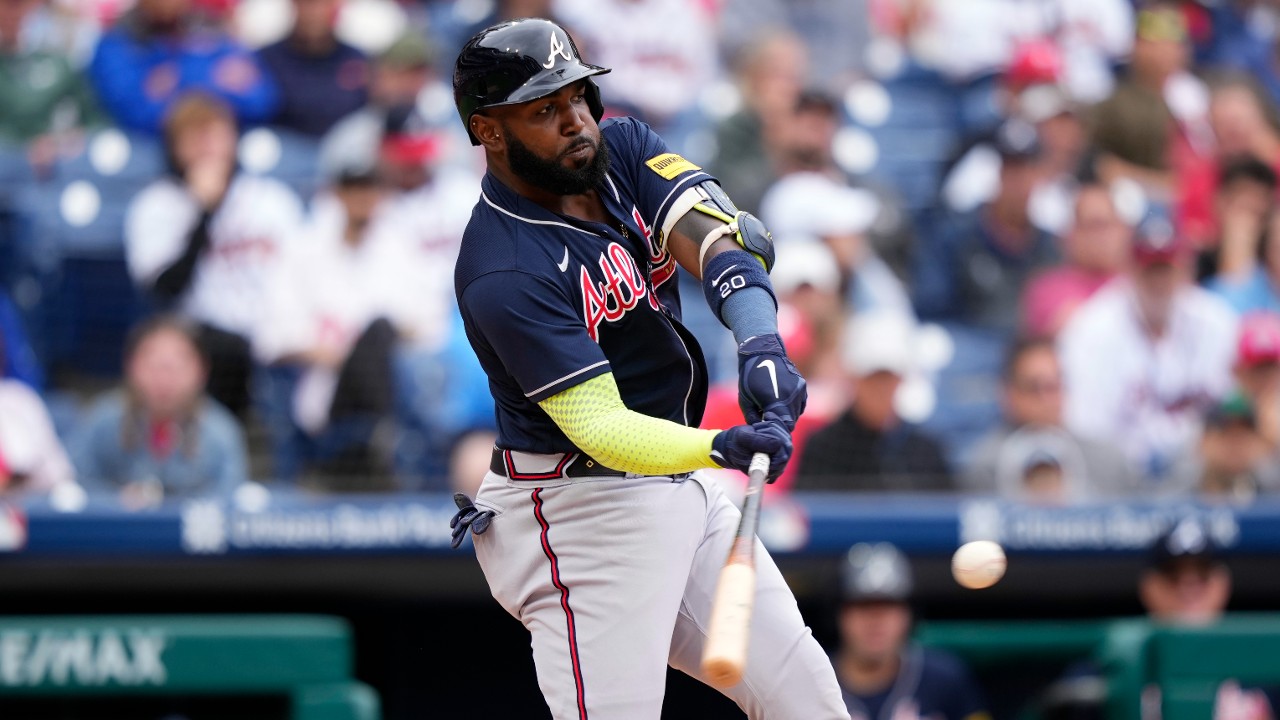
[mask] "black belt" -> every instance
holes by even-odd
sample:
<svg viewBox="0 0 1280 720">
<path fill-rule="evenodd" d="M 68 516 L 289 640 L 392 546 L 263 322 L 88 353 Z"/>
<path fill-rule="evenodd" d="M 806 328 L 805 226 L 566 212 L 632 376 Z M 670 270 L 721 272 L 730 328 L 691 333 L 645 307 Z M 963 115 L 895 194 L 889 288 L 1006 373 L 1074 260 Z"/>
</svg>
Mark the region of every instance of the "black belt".
<svg viewBox="0 0 1280 720">
<path fill-rule="evenodd" d="M 551 480 L 566 478 L 605 477 L 625 477 L 629 473 L 609 468 L 582 453 L 568 453 L 547 455 L 548 459 L 560 456 L 554 467 L 542 472 L 521 472 L 516 469 L 512 451 L 494 448 L 491 459 L 490 470 L 497 475 L 515 480 L 526 481 Z M 514 453 L 521 456 L 529 453 Z"/>
</svg>

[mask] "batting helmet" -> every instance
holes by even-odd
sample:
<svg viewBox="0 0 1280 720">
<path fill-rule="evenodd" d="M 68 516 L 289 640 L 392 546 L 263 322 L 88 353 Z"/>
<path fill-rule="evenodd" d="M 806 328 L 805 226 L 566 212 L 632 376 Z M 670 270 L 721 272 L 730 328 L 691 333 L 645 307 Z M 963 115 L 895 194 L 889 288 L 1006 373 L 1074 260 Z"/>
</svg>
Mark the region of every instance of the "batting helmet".
<svg viewBox="0 0 1280 720">
<path fill-rule="evenodd" d="M 460 52 L 455 65 L 453 85 L 456 106 L 473 145 L 481 144 L 470 129 L 470 119 L 475 112 L 483 108 L 522 103 L 549 95 L 572 83 L 596 75 L 608 73 L 610 69 L 583 63 L 573 40 L 562 27 L 546 19 L 527 18 L 502 23 L 485 29 L 470 39 Z M 588 79 L 586 97 L 590 109 L 597 122 L 602 118 L 603 108 L 598 87 Z"/>
</svg>

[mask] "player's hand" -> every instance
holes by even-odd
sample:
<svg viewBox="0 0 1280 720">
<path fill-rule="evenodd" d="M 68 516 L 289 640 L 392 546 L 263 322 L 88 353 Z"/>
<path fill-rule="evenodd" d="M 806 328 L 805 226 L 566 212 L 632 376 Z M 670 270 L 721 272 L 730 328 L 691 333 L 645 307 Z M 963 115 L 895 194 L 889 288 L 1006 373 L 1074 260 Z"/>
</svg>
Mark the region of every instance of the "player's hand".
<svg viewBox="0 0 1280 720">
<path fill-rule="evenodd" d="M 792 431 L 807 402 L 807 387 L 804 379 L 787 356 L 780 337 L 776 334 L 749 338 L 739 345 L 739 403 L 747 422 L 754 424 L 766 419 L 774 419 L 781 423 L 788 432 Z"/>
<path fill-rule="evenodd" d="M 747 425 L 736 426 L 721 432 L 713 440 L 712 459 L 722 467 L 747 472 L 753 455 L 759 451 L 770 455 L 768 482 L 772 482 L 782 474 L 791 455 L 792 447 L 790 433 L 778 422 L 770 420 Z"/>
<path fill-rule="evenodd" d="M 451 535 L 451 547 L 457 549 L 461 544 L 468 530 L 477 535 L 482 534 L 488 529 L 495 513 L 489 510 L 479 511 L 465 493 L 454 493 L 455 504 L 460 509 L 450 521 Z"/>
</svg>

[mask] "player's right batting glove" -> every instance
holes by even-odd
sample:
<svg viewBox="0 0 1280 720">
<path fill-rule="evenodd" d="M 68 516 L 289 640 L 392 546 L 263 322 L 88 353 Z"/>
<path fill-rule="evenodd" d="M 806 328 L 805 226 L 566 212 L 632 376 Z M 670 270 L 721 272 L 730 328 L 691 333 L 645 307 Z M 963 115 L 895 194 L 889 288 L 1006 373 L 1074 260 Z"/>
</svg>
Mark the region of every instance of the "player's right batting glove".
<svg viewBox="0 0 1280 720">
<path fill-rule="evenodd" d="M 736 426 L 721 432 L 713 438 L 711 458 L 722 467 L 747 472 L 753 455 L 757 452 L 763 452 L 771 456 L 768 480 L 771 484 L 784 470 L 792 452 L 791 434 L 779 423 L 774 421 L 763 421 L 750 425 Z"/>
<path fill-rule="evenodd" d="M 738 346 L 739 368 L 739 404 L 748 423 L 757 423 L 764 419 L 773 419 L 782 423 L 788 432 L 792 431 L 807 402 L 807 389 L 805 381 L 787 355 L 780 337 L 775 334 L 748 338 Z"/>
<path fill-rule="evenodd" d="M 469 528 L 476 535 L 483 534 L 488 528 L 495 513 L 489 510 L 479 511 L 465 493 L 454 493 L 455 503 L 459 510 L 450 521 L 451 535 L 451 547 L 457 549 L 461 544 Z"/>
</svg>

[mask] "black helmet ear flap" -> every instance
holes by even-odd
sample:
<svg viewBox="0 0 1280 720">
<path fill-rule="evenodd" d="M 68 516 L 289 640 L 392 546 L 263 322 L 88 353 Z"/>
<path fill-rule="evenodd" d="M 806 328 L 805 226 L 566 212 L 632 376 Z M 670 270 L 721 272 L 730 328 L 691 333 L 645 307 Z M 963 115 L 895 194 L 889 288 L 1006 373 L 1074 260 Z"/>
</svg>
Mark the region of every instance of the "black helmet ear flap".
<svg viewBox="0 0 1280 720">
<path fill-rule="evenodd" d="M 455 65 L 453 81 L 455 104 L 473 145 L 480 144 L 471 129 L 471 117 L 482 108 L 521 103 L 549 95 L 574 82 L 587 79 L 587 102 L 596 120 L 603 116 L 603 107 L 598 88 L 590 77 L 608 73 L 609 69 L 584 63 L 571 36 L 559 25 L 545 19 L 527 18 L 502 23 L 485 29 L 469 40 L 460 52 Z"/>
</svg>

